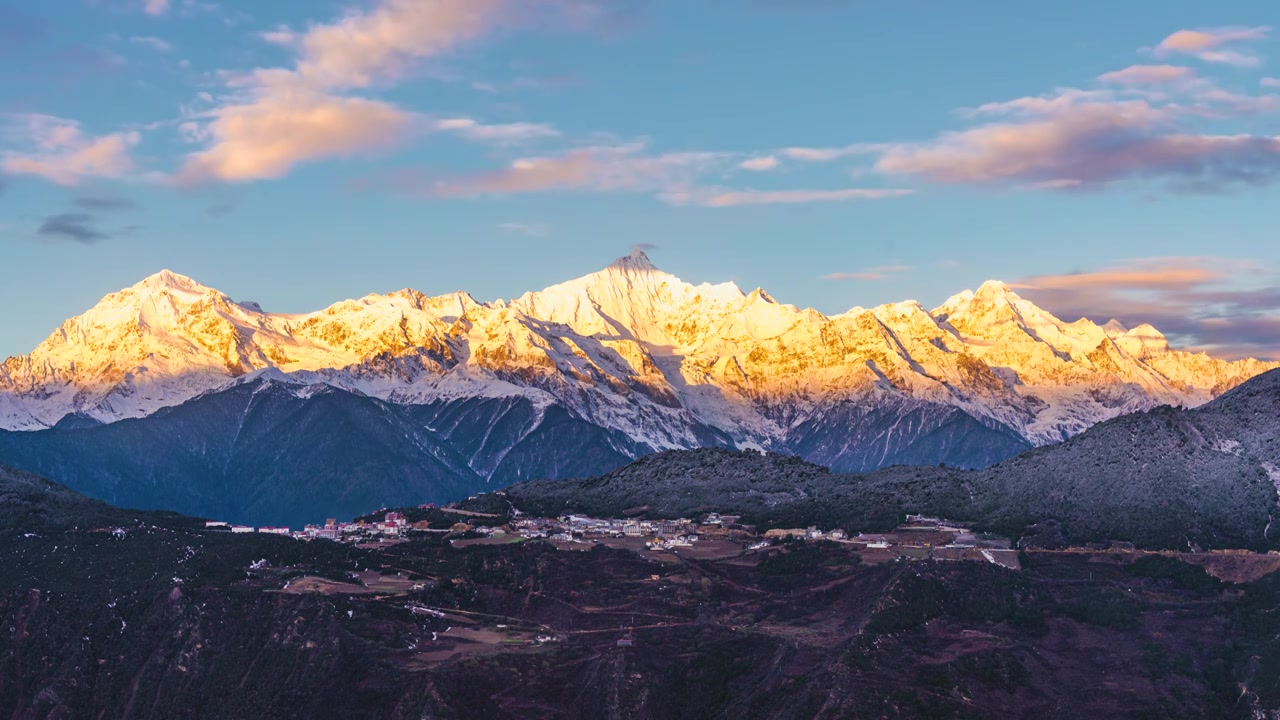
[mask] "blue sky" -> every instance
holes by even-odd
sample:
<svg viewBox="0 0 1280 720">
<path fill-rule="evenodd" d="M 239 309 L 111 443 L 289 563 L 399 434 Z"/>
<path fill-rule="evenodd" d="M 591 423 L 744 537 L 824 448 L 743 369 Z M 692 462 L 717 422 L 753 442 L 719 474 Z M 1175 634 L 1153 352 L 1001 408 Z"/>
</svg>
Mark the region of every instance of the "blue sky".
<svg viewBox="0 0 1280 720">
<path fill-rule="evenodd" d="M 348 297 L 411 287 L 433 294 L 465 288 L 481 299 L 510 297 L 597 269 L 640 244 L 658 265 L 690 281 L 732 281 L 826 313 L 910 298 L 930 305 L 995 277 L 1066 318 L 1152 322 L 1183 344 L 1231 357 L 1280 353 L 1280 250 L 1274 220 L 1280 197 L 1280 14 L 1271 0 L 1176 0 L 1159 4 L 1082 1 L 1065 3 L 833 0 L 388 0 L 243 2 L 180 0 L 0 0 L 0 315 L 0 356 L 23 353 L 102 296 L 166 267 L 281 313 L 314 310 Z"/>
</svg>

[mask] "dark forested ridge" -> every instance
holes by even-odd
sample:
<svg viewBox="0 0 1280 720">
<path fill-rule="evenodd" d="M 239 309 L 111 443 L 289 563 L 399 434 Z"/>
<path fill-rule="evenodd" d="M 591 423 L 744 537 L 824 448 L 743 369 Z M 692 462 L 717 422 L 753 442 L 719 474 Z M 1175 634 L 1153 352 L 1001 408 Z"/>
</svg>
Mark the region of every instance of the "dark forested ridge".
<svg viewBox="0 0 1280 720">
<path fill-rule="evenodd" d="M 1276 486 L 1280 483 L 1280 370 L 1251 380 L 1204 407 L 1191 410 L 1163 407 L 1114 419 L 1058 445 L 1035 449 L 981 471 L 966 471 L 941 467 L 895 467 L 864 475 L 837 474 L 795 458 L 745 451 L 705 450 L 668 452 L 644 458 L 616 471 L 586 481 L 521 483 L 505 491 L 516 506 L 541 515 L 572 511 L 610 515 L 645 505 L 650 515 L 672 517 L 713 510 L 745 515 L 745 520 L 769 527 L 803 527 L 810 524 L 861 531 L 886 529 L 911 512 L 972 521 L 986 529 L 1048 545 L 1122 540 L 1153 548 L 1280 548 L 1280 534 L 1269 531 L 1271 520 L 1279 515 Z"/>
</svg>

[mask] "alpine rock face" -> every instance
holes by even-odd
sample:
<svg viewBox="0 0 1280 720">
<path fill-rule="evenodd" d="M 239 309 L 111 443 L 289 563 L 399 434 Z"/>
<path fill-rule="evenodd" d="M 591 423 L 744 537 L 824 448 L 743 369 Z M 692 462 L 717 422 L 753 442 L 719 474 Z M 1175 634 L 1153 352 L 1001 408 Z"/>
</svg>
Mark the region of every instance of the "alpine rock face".
<svg viewBox="0 0 1280 720">
<path fill-rule="evenodd" d="M 1117 415 L 1165 404 L 1197 406 L 1277 364 L 1250 360 L 1230 362 L 1173 350 L 1155 328 L 1061 321 L 996 281 L 954 296 L 933 311 L 911 301 L 830 316 L 778 302 L 761 290 L 744 293 L 732 283 L 691 285 L 654 267 L 638 250 L 598 272 L 508 301 L 479 302 L 462 292 L 432 298 L 412 290 L 348 300 L 303 316 L 270 313 L 166 270 L 107 297 L 85 314 L 67 321 L 28 356 L 9 358 L 0 369 L 0 428 L 12 431 L 77 428 L 135 418 L 246 383 L 265 382 L 334 388 L 405 409 L 485 481 L 559 475 L 551 449 L 528 450 L 550 418 L 599 433 L 607 465 L 656 450 L 709 446 L 748 447 L 797 454 L 843 471 L 860 471 L 897 463 L 985 466 L 1033 446 L 1059 441 Z M 531 454 L 519 463 L 507 456 L 516 446 Z"/>
</svg>

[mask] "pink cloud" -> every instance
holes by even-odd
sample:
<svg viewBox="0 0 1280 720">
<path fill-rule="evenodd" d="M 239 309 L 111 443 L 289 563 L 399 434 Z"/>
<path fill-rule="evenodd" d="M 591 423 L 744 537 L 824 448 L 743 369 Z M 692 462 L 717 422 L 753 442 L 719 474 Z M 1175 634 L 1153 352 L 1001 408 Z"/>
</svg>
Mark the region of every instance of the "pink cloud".
<svg viewBox="0 0 1280 720">
<path fill-rule="evenodd" d="M 965 110 L 961 114 L 969 117 L 990 116 L 1034 116 L 1045 116 L 1063 113 L 1081 107 L 1113 102 L 1116 94 L 1110 90 L 1084 90 L 1073 88 L 1066 88 L 1049 95 L 1021 97 L 1013 100 L 987 103 L 972 109 Z M 1135 101 L 1127 106 L 1131 112 L 1140 110 L 1145 103 L 1141 101 Z"/>
<path fill-rule="evenodd" d="M 655 193 L 659 199 L 670 204 L 718 208 L 744 206 L 868 200 L 905 196 L 912 191 L 901 189 L 858 188 L 831 190 L 795 190 L 761 191 L 697 187 L 696 180 L 710 172 L 722 170 L 735 159 L 729 154 L 706 152 L 649 153 L 641 142 L 626 145 L 579 148 L 560 155 L 520 158 L 500 170 L 451 178 L 419 172 L 402 173 L 388 180 L 392 188 L 412 196 L 444 198 L 518 194 L 570 190 L 600 193 Z"/>
<path fill-rule="evenodd" d="M 268 95 L 246 104 L 225 106 L 213 111 L 213 119 L 204 129 L 216 140 L 206 149 L 189 155 L 176 179 L 181 184 L 194 184 L 210 180 L 238 182 L 281 177 L 297 165 L 320 158 L 346 156 L 394 147 L 404 136 L 413 122 L 411 115 L 389 104 L 365 99 L 300 93 L 281 97 Z"/>
<path fill-rule="evenodd" d="M 769 155 L 767 156 L 760 156 L 751 158 L 740 163 L 738 167 L 745 170 L 759 172 L 768 171 L 777 168 L 780 163 L 776 156 Z"/>
<path fill-rule="evenodd" d="M 1193 56 L 1205 62 L 1228 64 L 1245 67 L 1257 66 L 1260 62 L 1259 58 L 1251 53 L 1230 49 L 1229 46 L 1245 42 L 1265 40 L 1269 35 L 1271 28 L 1266 26 L 1252 27 L 1229 26 L 1194 30 L 1180 30 L 1165 38 L 1153 51 L 1154 56 L 1163 58 L 1173 54 L 1184 54 Z"/>
<path fill-rule="evenodd" d="M 1129 260 L 1085 272 L 1031 277 L 1014 284 L 1024 296 L 1067 320 L 1086 317 L 1099 321 L 1114 318 L 1129 327 L 1149 324 L 1187 344 L 1221 357 L 1280 357 L 1280 277 L 1255 261 L 1212 257 L 1155 257 Z"/>
<path fill-rule="evenodd" d="M 145 0 L 143 8 L 145 13 L 152 16 L 158 16 L 163 15 L 168 12 L 170 5 L 170 0 Z"/>
<path fill-rule="evenodd" d="M 1098 288 L 1156 290 L 1186 289 L 1199 285 L 1226 280 L 1232 273 L 1240 271 L 1240 266 L 1227 267 L 1223 261 L 1212 258 L 1165 257 L 1140 259 L 1096 271 L 1037 276 L 1014 285 L 1019 288 L 1046 290 L 1077 289 L 1085 290 Z"/>
<path fill-rule="evenodd" d="M 1071 90 L 1044 98 L 1025 98 L 983 106 L 972 113 L 1010 116 L 1007 120 L 980 125 L 968 130 L 945 133 L 931 142 L 896 145 L 881 156 L 875 168 L 890 175 L 916 175 L 944 183 L 1015 183 L 1044 188 L 1083 188 L 1135 177 L 1169 177 L 1185 184 L 1266 183 L 1280 173 L 1280 139 L 1265 136 L 1192 134 L 1179 130 L 1178 122 L 1184 110 L 1176 106 L 1153 106 L 1145 100 L 1118 100 L 1101 93 Z"/>
<path fill-rule="evenodd" d="M 1260 80 L 1261 86 L 1271 88 L 1280 88 L 1280 78 L 1267 77 Z"/>
<path fill-rule="evenodd" d="M 428 179 L 413 175 L 401 178 L 397 185 L 409 193 L 440 197 L 465 197 L 539 192 L 577 188 L 594 192 L 655 191 L 686 183 L 709 166 L 722 162 L 725 156 L 714 153 L 684 153 L 646 154 L 642 144 L 580 148 L 558 156 L 530 157 L 516 160 L 501 170 L 456 178 Z"/>
<path fill-rule="evenodd" d="M 29 149 L 0 153 L 0 169 L 15 175 L 34 175 L 60 185 L 73 186 L 92 178 L 120 178 L 132 172 L 134 165 L 130 152 L 142 139 L 137 131 L 113 133 L 95 137 L 86 135 L 79 124 L 73 121 L 46 115 L 29 114 L 16 116 L 4 134 Z"/>
<path fill-rule="evenodd" d="M 1123 69 L 1103 74 L 1098 78 L 1101 82 L 1111 84 L 1133 86 L 1167 84 L 1192 79 L 1195 75 L 1193 70 L 1184 66 L 1162 65 L 1134 65 Z"/>
<path fill-rule="evenodd" d="M 203 138 L 207 147 L 188 155 L 175 180 L 182 183 L 213 181 L 240 182 L 281 177 L 298 165 L 317 160 L 385 150 L 406 140 L 416 130 L 444 130 L 475 140 L 506 142 L 554 134 L 550 127 L 532 124 L 484 125 L 466 118 L 441 121 L 435 128 L 422 124 L 418 115 L 383 101 L 351 96 L 347 92 L 377 88 L 398 81 L 420 60 L 445 54 L 486 34 L 506 20 L 510 0 L 380 0 L 371 9 L 351 11 L 332 23 L 316 25 L 300 33 L 281 27 L 269 33 L 269 41 L 294 49 L 296 57 L 293 68 L 266 68 L 228 77 L 228 85 L 233 94 L 229 102 L 190 118 L 181 130 L 187 138 Z"/>
<path fill-rule="evenodd" d="M 351 12 L 338 22 L 313 27 L 297 40 L 300 55 L 295 73 L 309 84 L 325 88 L 359 88 L 400 76 L 414 61 L 443 54 L 480 37 L 502 21 L 507 0 L 383 0 L 370 12 Z"/>
<path fill-rule="evenodd" d="M 1207 117 L 1227 117 L 1266 114 L 1280 111 L 1280 95 L 1268 95 L 1254 96 L 1231 92 L 1212 86 L 1206 86 L 1198 89 L 1191 97 L 1198 105 L 1188 109 L 1188 113 L 1197 113 Z"/>
<path fill-rule="evenodd" d="M 858 155 L 877 154 L 887 147 L 881 144 L 853 144 L 840 147 L 791 147 L 781 150 L 780 154 L 790 159 L 805 162 L 823 163 L 846 157 Z"/>
</svg>

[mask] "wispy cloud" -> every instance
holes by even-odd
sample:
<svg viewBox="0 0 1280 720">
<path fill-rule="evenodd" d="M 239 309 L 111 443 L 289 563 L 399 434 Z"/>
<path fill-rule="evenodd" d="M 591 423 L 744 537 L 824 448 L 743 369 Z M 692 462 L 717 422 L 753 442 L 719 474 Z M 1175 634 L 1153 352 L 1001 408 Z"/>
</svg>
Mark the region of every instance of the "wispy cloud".
<svg viewBox="0 0 1280 720">
<path fill-rule="evenodd" d="M 110 238 L 109 234 L 95 227 L 94 223 L 95 219 L 92 215 L 85 213 L 72 212 L 53 215 L 46 218 L 36 230 L 36 236 L 51 240 L 67 240 L 83 244 L 91 244 Z"/>
<path fill-rule="evenodd" d="M 818 190 L 810 189 L 765 191 L 755 190 L 688 190 L 667 192 L 661 196 L 667 202 L 678 205 L 693 205 L 712 208 L 723 208 L 743 206 L 840 202 L 863 200 L 874 200 L 901 197 L 911 194 L 911 189 L 860 188 L 847 188 L 834 190 Z"/>
<path fill-rule="evenodd" d="M 1132 65 L 1121 70 L 1105 73 L 1098 78 L 1101 82 L 1109 84 L 1133 86 L 1156 85 L 1187 81 L 1195 77 L 1195 71 L 1189 67 L 1169 65 Z"/>
<path fill-rule="evenodd" d="M 894 146 L 879 158 L 875 168 L 889 175 L 915 175 L 943 183 L 1013 183 L 1045 188 L 1080 189 L 1132 178 L 1159 178 L 1173 180 L 1180 187 L 1220 188 L 1233 183 L 1264 184 L 1280 175 L 1280 139 L 1265 136 L 1196 134 L 1182 129 L 1179 122 L 1193 112 L 1177 104 L 1156 105 L 1145 99 L 1122 99 L 1100 91 L 1064 90 L 1049 96 L 1025 98 L 982 106 L 971 113 L 975 117 L 1002 115 L 1002 119 L 966 130 L 946 133 L 930 142 Z"/>
<path fill-rule="evenodd" d="M 506 232 L 525 235 L 535 237 L 541 237 L 545 235 L 547 231 L 547 226 L 540 224 L 517 222 L 499 223 L 498 228 Z"/>
<path fill-rule="evenodd" d="M 130 173 L 135 168 L 130 153 L 142 137 L 135 131 L 113 133 L 97 136 L 86 135 L 77 122 L 52 116 L 35 114 L 9 115 L 9 121 L 0 134 L 9 146 L 22 149 L 0 150 L 0 168 L 11 175 L 34 175 L 63 186 L 74 186 L 90 178 L 120 178 Z"/>
<path fill-rule="evenodd" d="M 893 188 L 793 189 L 775 190 L 736 189 L 703 185 L 699 181 L 710 176 L 721 176 L 735 167 L 741 168 L 759 158 L 743 159 L 736 153 L 696 151 L 658 153 L 651 151 L 645 141 L 624 144 L 581 147 L 558 154 L 520 157 L 498 170 L 462 175 L 450 175 L 420 170 L 401 171 L 376 179 L 362 181 L 358 186 L 387 188 L 411 197 L 438 198 L 460 198 L 522 194 L 557 191 L 575 191 L 597 193 L 651 193 L 667 204 L 716 208 L 884 199 L 911 194 L 912 190 Z M 757 171 L 770 163 L 755 163 Z"/>
<path fill-rule="evenodd" d="M 780 163 L 777 157 L 772 155 L 765 155 L 747 159 L 740 163 L 738 167 L 745 170 L 760 172 L 772 170 L 778 167 Z"/>
<path fill-rule="evenodd" d="M 846 157 L 859 155 L 878 154 L 890 147 L 884 144 L 861 143 L 863 144 L 853 144 L 840 147 L 791 147 L 780 150 L 779 154 L 790 159 L 803 162 L 825 163 Z"/>
<path fill-rule="evenodd" d="M 1242 26 L 1226 26 L 1222 27 L 1178 31 L 1165 38 L 1153 51 L 1154 56 L 1162 58 L 1177 54 L 1183 54 L 1193 56 L 1205 62 L 1228 64 L 1243 67 L 1255 67 L 1261 62 L 1256 54 L 1232 47 L 1242 43 L 1264 40 L 1269 36 L 1271 28 L 1267 26 L 1248 27 Z"/>
<path fill-rule="evenodd" d="M 1121 288 L 1131 290 L 1186 290 L 1202 284 L 1225 280 L 1229 275 L 1229 271 L 1239 271 L 1241 266 L 1229 268 L 1217 259 L 1197 258 L 1164 257 L 1133 260 L 1100 270 L 1034 277 L 1022 283 L 1014 283 L 1015 287 L 1038 290 L 1067 290 L 1112 289 Z"/>
<path fill-rule="evenodd" d="M 906 265 L 893 265 L 876 267 L 854 272 L 836 272 L 825 275 L 820 279 L 829 280 L 879 281 L 888 279 L 894 275 L 910 271 L 913 267 Z"/>
<path fill-rule="evenodd" d="M 137 205 L 131 199 L 113 195 L 83 195 L 73 199 L 72 204 L 81 209 L 100 212 L 123 211 L 137 209 Z"/>
<path fill-rule="evenodd" d="M 145 13 L 152 16 L 161 16 L 168 12 L 170 8 L 170 0 L 145 0 L 143 7 Z"/>
<path fill-rule="evenodd" d="M 1101 322 L 1114 318 L 1131 328 L 1146 322 L 1184 343 L 1230 358 L 1245 355 L 1280 358 L 1280 276 L 1256 261 L 1211 257 L 1155 257 L 1130 260 L 1093 270 L 1066 274 L 1037 276 L 1014 283 L 1021 293 L 1068 321 L 1082 316 Z"/>
<path fill-rule="evenodd" d="M 1273 88 L 1280 88 L 1280 78 L 1268 77 L 1260 79 L 1260 85 L 1264 87 Z"/>
<path fill-rule="evenodd" d="M 695 152 L 653 154 L 641 142 L 626 145 L 579 148 L 560 155 L 519 158 L 500 170 L 463 176 L 438 177 L 418 172 L 401 174 L 390 181 L 393 187 L 411 195 L 434 197 L 467 197 L 529 193 L 573 189 L 595 192 L 658 192 L 687 183 L 711 166 L 722 163 L 725 156 L 717 153 Z"/>
<path fill-rule="evenodd" d="M 232 213 L 238 207 L 238 203 L 232 199 L 223 199 L 214 202 L 205 209 L 205 213 L 209 216 L 215 218 L 223 217 Z"/>
<path fill-rule="evenodd" d="M 484 124 L 470 118 L 451 118 L 435 122 L 435 129 L 444 132 L 452 132 L 472 141 L 502 143 L 517 143 L 537 139 L 558 137 L 560 133 L 554 128 L 545 124 L 530 123 Z"/>
<path fill-rule="evenodd" d="M 160 38 L 152 36 L 133 36 L 128 40 L 134 44 L 144 46 L 159 52 L 167 53 L 174 51 L 174 46 L 170 43 Z"/>
<path fill-rule="evenodd" d="M 1154 181 L 1175 192 L 1220 192 L 1232 187 L 1265 185 L 1280 177 L 1280 136 L 1243 133 L 1233 119 L 1280 112 L 1280 95 L 1263 93 L 1256 95 L 1226 90 L 1189 67 L 1168 63 L 1133 65 L 1099 76 L 1094 88 L 1062 88 L 1048 94 L 987 103 L 957 112 L 969 125 L 919 142 L 863 143 L 829 147 L 793 147 L 778 151 L 776 156 L 800 162 L 827 162 L 855 155 L 874 155 L 872 167 L 856 171 L 859 177 L 870 171 L 889 176 L 917 177 L 940 183 L 982 185 L 1074 192 L 1097 189 L 1126 180 Z M 1270 27 L 1234 26 L 1178 31 L 1147 52 L 1161 58 L 1184 54 L 1209 62 L 1253 65 L 1257 59 L 1244 44 L 1269 38 Z M 1280 87 L 1280 79 L 1264 78 L 1261 87 Z M 1211 123 L 1220 122 L 1226 131 L 1213 131 Z"/>
</svg>

